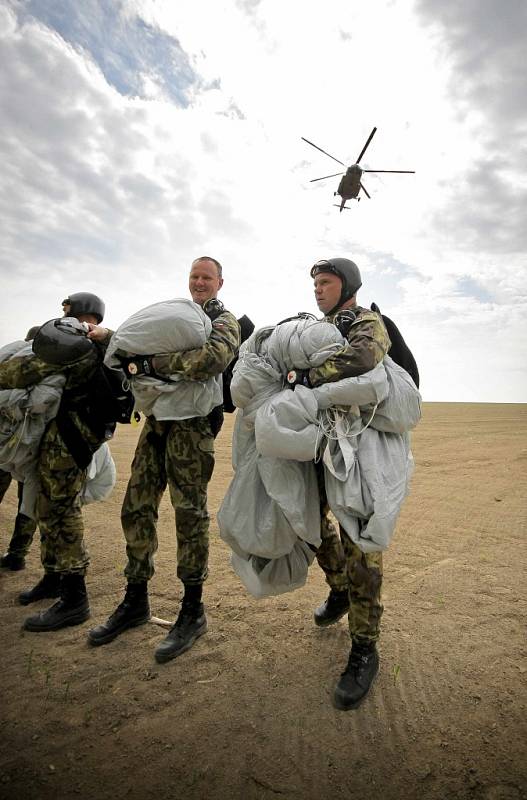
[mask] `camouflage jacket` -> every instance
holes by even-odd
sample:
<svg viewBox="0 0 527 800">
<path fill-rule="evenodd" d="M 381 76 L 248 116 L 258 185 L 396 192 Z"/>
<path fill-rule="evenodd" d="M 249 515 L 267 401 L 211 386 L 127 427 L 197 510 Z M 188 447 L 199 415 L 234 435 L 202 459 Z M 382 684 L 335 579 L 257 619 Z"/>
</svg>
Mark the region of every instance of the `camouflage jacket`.
<svg viewBox="0 0 527 800">
<path fill-rule="evenodd" d="M 0 363 L 0 389 L 22 389 L 37 384 L 45 378 L 54 374 L 66 374 L 65 390 L 70 390 L 81 386 L 89 381 L 101 361 L 100 347 L 105 352 L 113 332 L 108 330 L 108 335 L 105 340 L 97 345 L 85 358 L 73 365 L 65 366 L 50 365 L 35 356 L 28 356 L 16 357 Z"/>
<path fill-rule="evenodd" d="M 317 386 L 323 383 L 331 382 L 363 374 L 374 368 L 383 358 L 389 350 L 391 343 L 382 319 L 376 312 L 357 306 L 352 309 L 357 315 L 347 334 L 347 343 L 330 358 L 318 367 L 312 368 L 309 372 L 309 380 L 312 386 Z M 325 318 L 329 322 L 333 322 L 335 313 Z"/>
<path fill-rule="evenodd" d="M 154 370 L 161 375 L 182 374 L 187 380 L 204 381 L 223 372 L 231 361 L 236 357 L 240 344 L 240 326 L 235 317 L 229 311 L 225 311 L 212 322 L 212 331 L 206 343 L 199 348 L 168 354 L 156 355 L 153 360 Z"/>
</svg>

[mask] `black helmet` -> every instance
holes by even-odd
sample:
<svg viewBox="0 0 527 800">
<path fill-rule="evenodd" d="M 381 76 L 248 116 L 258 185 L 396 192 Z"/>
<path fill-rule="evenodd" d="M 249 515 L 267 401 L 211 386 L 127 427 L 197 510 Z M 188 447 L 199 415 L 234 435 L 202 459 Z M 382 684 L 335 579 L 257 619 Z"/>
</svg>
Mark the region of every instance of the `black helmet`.
<svg viewBox="0 0 527 800">
<path fill-rule="evenodd" d="M 35 325 L 37 326 L 32 326 L 28 331 L 25 338 L 25 341 L 30 341 L 34 338 L 40 327 L 40 325 Z"/>
<path fill-rule="evenodd" d="M 99 324 L 101 323 L 104 317 L 105 309 L 105 303 L 96 295 L 91 293 L 82 292 L 69 295 L 62 303 L 63 306 L 70 305 L 69 311 L 65 314 L 68 316 L 77 317 L 81 315 L 90 314 L 96 317 Z"/>
<path fill-rule="evenodd" d="M 64 318 L 50 320 L 40 327 L 32 343 L 32 349 L 36 356 L 48 364 L 60 366 L 68 366 L 76 363 L 91 353 L 96 354 L 97 350 L 95 343 L 86 337 L 86 332 L 81 326 L 77 327 L 73 320 L 66 322 Z"/>
<path fill-rule="evenodd" d="M 341 295 L 337 304 L 329 313 L 332 313 L 339 308 L 356 293 L 362 284 L 361 276 L 357 265 L 349 259 L 337 257 L 332 259 L 318 261 L 311 269 L 310 274 L 313 279 L 318 274 L 324 272 L 332 273 L 338 276 L 342 282 L 342 286 Z"/>
</svg>

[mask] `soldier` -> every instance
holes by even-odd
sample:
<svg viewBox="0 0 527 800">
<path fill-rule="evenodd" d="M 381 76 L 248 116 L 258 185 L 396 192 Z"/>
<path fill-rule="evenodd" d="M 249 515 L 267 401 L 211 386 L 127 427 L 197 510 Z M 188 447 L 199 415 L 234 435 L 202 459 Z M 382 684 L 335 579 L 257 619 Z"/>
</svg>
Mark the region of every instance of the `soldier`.
<svg viewBox="0 0 527 800">
<path fill-rule="evenodd" d="M 214 437 L 221 424 L 221 405 L 207 417 L 160 421 L 153 416 L 147 417 L 137 445 L 121 514 L 122 527 L 125 536 L 128 561 L 125 571 L 127 582 L 125 597 L 107 621 L 88 632 L 91 645 L 102 645 L 111 641 L 127 629 L 147 622 L 150 617 L 147 583 L 154 574 L 154 555 L 157 549 L 157 526 L 158 508 L 167 483 L 175 512 L 177 544 L 177 575 L 185 587 L 180 613 L 167 636 L 155 650 L 155 659 L 161 663 L 174 658 L 190 648 L 197 638 L 206 632 L 207 625 L 202 598 L 202 586 L 207 577 L 209 517 L 207 509 L 207 489 L 214 467 Z M 189 288 L 192 299 L 212 318 L 212 331 L 206 343 L 200 348 L 168 354 L 137 357 L 125 362 L 125 369 L 132 375 L 147 373 L 162 376 L 178 374 L 189 380 L 204 381 L 221 374 L 236 355 L 240 341 L 240 331 L 237 319 L 215 298 L 223 284 L 222 267 L 217 260 L 203 255 L 192 263 L 189 278 Z"/>
<path fill-rule="evenodd" d="M 316 625 L 323 627 L 333 624 L 347 613 L 352 646 L 346 670 L 342 674 L 334 693 L 334 702 L 337 708 L 346 710 L 357 707 L 367 694 L 379 668 L 379 659 L 376 644 L 379 637 L 380 621 L 383 609 L 381 602 L 382 552 L 363 553 L 340 526 L 340 538 L 328 515 L 329 511 L 324 484 L 323 466 L 319 462 L 316 466 L 321 502 L 321 532 L 322 542 L 316 557 L 326 576 L 330 591 L 326 601 L 313 612 Z M 327 320 L 337 325 L 348 342 L 341 350 L 319 367 L 313 368 L 306 374 L 297 374 L 296 381 L 312 386 L 363 374 L 372 369 L 382 360 L 390 347 L 390 341 L 380 315 L 357 305 L 356 294 L 362 283 L 359 271 L 354 262 L 345 258 L 333 258 L 317 262 L 311 269 L 317 305 Z"/>
<path fill-rule="evenodd" d="M 37 525 L 35 520 L 20 512 L 23 492 L 23 482 L 18 482 L 17 490 L 18 494 L 18 508 L 13 531 L 7 551 L 0 559 L 0 567 L 15 571 L 24 569 L 26 556 L 32 543 Z M 0 470 L 0 504 L 11 482 L 11 474 Z M 34 337 L 40 326 L 36 325 L 30 328 L 25 338 L 26 342 L 31 341 Z"/>
<path fill-rule="evenodd" d="M 44 598 L 61 598 L 49 608 L 25 620 L 24 629 L 31 631 L 50 631 L 85 621 L 90 613 L 85 581 L 85 575 L 89 560 L 83 537 L 83 523 L 80 498 L 86 475 L 86 469 L 93 454 L 107 437 L 107 427 L 91 414 L 90 383 L 101 363 L 102 357 L 112 333 L 101 326 L 105 307 L 101 299 L 93 294 L 81 292 L 72 295 L 63 302 L 64 315 L 73 317 L 89 326 L 82 357 L 66 364 L 59 364 L 63 342 L 53 340 L 52 332 L 48 343 L 54 364 L 35 356 L 13 358 L 0 364 L 0 388 L 24 388 L 38 383 L 47 376 L 59 373 L 67 376 L 57 417 L 48 424 L 41 441 L 38 455 L 39 493 L 37 499 L 37 521 L 40 528 L 42 563 L 45 571 L 42 579 L 32 588 L 19 594 L 19 602 L 25 605 Z M 68 336 L 78 342 L 84 337 Z"/>
</svg>

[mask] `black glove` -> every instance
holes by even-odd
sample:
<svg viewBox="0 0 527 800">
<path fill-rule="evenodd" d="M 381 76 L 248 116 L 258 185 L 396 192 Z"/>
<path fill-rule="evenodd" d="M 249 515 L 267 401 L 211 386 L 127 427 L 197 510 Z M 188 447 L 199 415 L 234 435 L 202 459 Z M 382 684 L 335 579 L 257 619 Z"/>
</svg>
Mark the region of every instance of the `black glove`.
<svg viewBox="0 0 527 800">
<path fill-rule="evenodd" d="M 357 319 L 357 315 L 352 309 L 344 309 L 344 310 L 337 312 L 333 320 L 334 325 L 336 326 L 344 338 L 347 338 L 348 333 L 353 323 Z"/>
<path fill-rule="evenodd" d="M 207 316 L 213 321 L 220 315 L 224 312 L 225 308 L 222 302 L 216 298 L 211 298 L 205 302 L 202 307 Z"/>
<path fill-rule="evenodd" d="M 127 357 L 117 356 L 121 364 L 121 367 L 127 377 L 136 377 L 141 375 L 152 376 L 157 376 L 152 363 L 154 356 L 146 355 L 137 355 L 133 357 Z"/>
<path fill-rule="evenodd" d="M 309 370 L 294 370 L 289 371 L 286 377 L 286 387 L 293 390 L 298 385 L 302 385 L 311 388 L 311 385 L 309 379 Z"/>
</svg>

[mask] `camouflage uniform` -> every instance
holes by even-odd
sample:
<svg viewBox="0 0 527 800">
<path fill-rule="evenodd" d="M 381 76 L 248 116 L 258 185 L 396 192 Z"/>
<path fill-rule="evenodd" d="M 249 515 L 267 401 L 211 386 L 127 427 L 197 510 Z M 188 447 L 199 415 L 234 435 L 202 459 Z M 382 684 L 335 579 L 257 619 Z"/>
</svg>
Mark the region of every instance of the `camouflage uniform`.
<svg viewBox="0 0 527 800">
<path fill-rule="evenodd" d="M 171 502 L 175 511 L 177 543 L 177 576 L 187 585 L 201 585 L 207 577 L 209 517 L 207 509 L 207 486 L 211 478 L 214 466 L 214 438 L 209 419 L 204 417 L 159 422 L 152 416 L 147 418 L 136 448 L 129 481 L 121 512 L 122 525 L 127 544 L 128 563 L 124 573 L 131 584 L 149 580 L 154 573 L 154 555 L 157 549 L 157 528 L 158 510 L 162 495 L 168 483 Z M 155 371 L 161 375 L 180 374 L 191 380 L 204 381 L 222 372 L 237 354 L 240 338 L 238 322 L 230 312 L 225 311 L 213 321 L 211 334 L 205 345 L 197 349 L 157 356 L 153 360 Z"/>
<path fill-rule="evenodd" d="M 83 538 L 84 530 L 81 508 L 80 496 L 86 477 L 86 469 L 80 468 L 68 448 L 58 428 L 56 420 L 52 420 L 43 435 L 38 455 L 39 493 L 37 499 L 37 521 L 40 528 L 41 542 L 41 559 L 46 572 L 73 572 L 84 574 L 89 561 Z M 100 355 L 95 351 L 72 366 L 60 367 L 47 364 L 37 357 L 25 357 L 13 358 L 0 364 L 0 388 L 24 388 L 40 382 L 44 377 L 61 372 L 67 376 L 63 397 L 76 397 L 80 408 L 82 404 L 82 390 L 89 382 L 100 362 Z M 65 400 L 64 410 L 69 420 L 79 433 L 89 452 L 94 453 L 105 439 L 104 434 L 92 430 L 82 418 L 82 414 Z M 102 347 L 107 345 L 112 332 Z"/>
<path fill-rule="evenodd" d="M 317 463 L 317 472 L 321 501 L 321 545 L 317 553 L 317 559 L 326 576 L 329 586 L 336 591 L 348 590 L 350 603 L 348 619 L 351 638 L 358 643 L 376 642 L 379 637 L 380 621 L 383 609 L 381 602 L 382 564 L 382 552 L 364 553 L 354 544 L 340 525 L 340 537 L 328 517 L 329 510 L 324 485 L 323 467 Z M 377 313 L 358 307 L 353 307 L 357 317 L 348 331 L 346 345 L 320 366 L 310 370 L 309 379 L 312 386 L 364 374 L 380 362 L 390 347 L 390 341 L 382 320 Z M 334 315 L 329 315 L 326 320 L 333 321 Z"/>
<path fill-rule="evenodd" d="M 23 487 L 23 483 L 18 482 L 18 511 L 15 520 L 14 528 L 8 548 L 8 553 L 18 557 L 24 558 L 29 551 L 34 535 L 37 526 L 36 521 L 20 512 L 20 508 L 22 500 Z M 2 502 L 4 496 L 11 482 L 12 478 L 10 473 L 0 470 L 0 502 Z"/>
</svg>

